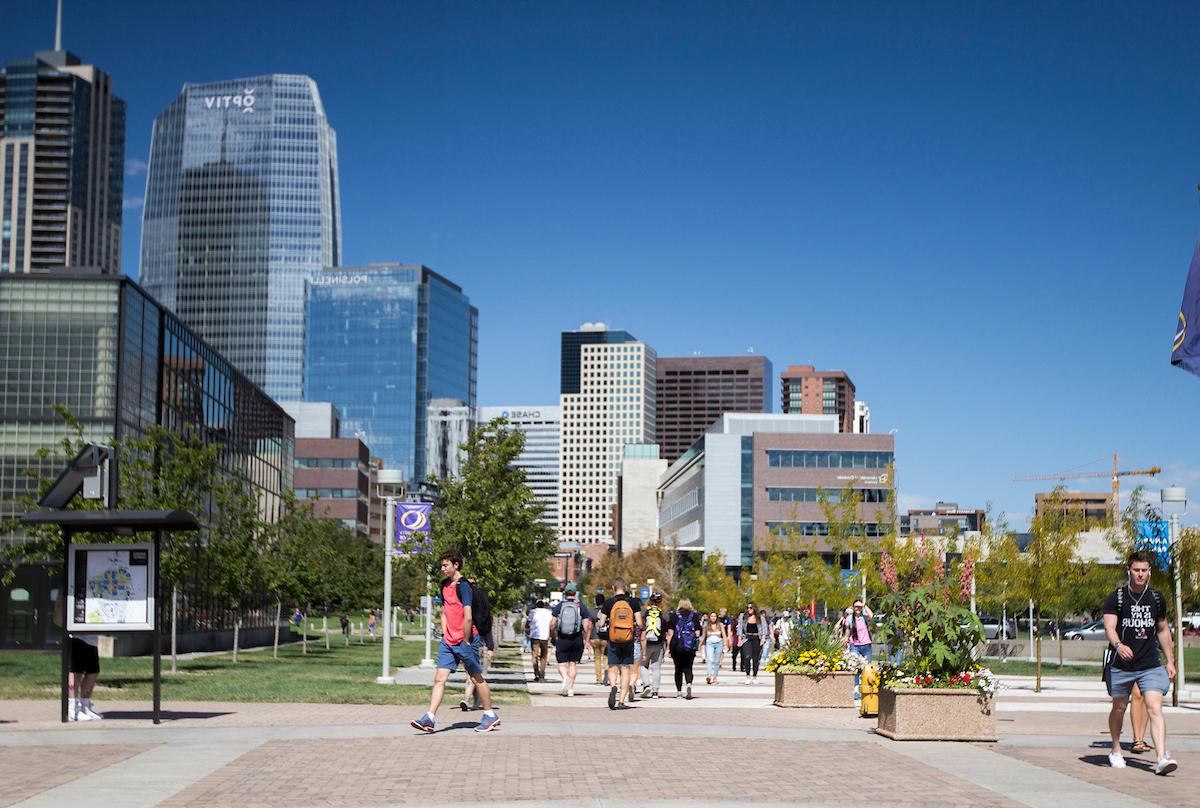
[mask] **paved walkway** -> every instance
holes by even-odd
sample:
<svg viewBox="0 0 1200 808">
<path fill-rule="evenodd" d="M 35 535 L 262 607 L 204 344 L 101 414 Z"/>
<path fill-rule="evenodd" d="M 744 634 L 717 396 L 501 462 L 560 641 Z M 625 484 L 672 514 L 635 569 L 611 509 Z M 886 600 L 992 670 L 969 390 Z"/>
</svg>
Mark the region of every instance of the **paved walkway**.
<svg viewBox="0 0 1200 808">
<path fill-rule="evenodd" d="M 614 713 L 604 708 L 608 689 L 593 685 L 591 667 L 585 669 L 574 698 L 562 698 L 553 664 L 549 682 L 529 683 L 533 705 L 501 709 L 502 729 L 486 736 L 471 732 L 480 715 L 443 707 L 433 736 L 418 735 L 407 724 L 422 708 L 369 705 L 170 703 L 161 726 L 150 725 L 146 703 L 105 702 L 106 721 L 64 726 L 58 723 L 56 701 L 0 701 L 0 806 L 250 806 L 521 805 L 559 805 L 566 787 L 574 806 L 745 806 L 746 802 L 815 806 L 1015 806 L 1113 808 L 1196 805 L 1200 791 L 1200 704 L 1172 710 L 1170 749 L 1182 766 L 1172 777 L 1154 777 L 1148 770 L 1151 761 L 1132 756 L 1126 771 L 1107 768 L 1103 693 L 1090 680 L 1046 678 L 1043 694 L 1034 694 L 1015 676 L 998 700 L 999 744 L 895 743 L 871 733 L 874 722 L 849 709 L 791 710 L 772 707 L 766 676 L 756 685 L 705 686 L 702 673 L 692 701 L 669 698 L 636 702 L 633 710 Z M 682 777 L 672 786 L 652 760 L 715 762 L 718 778 Z M 404 670 L 405 680 L 425 681 L 431 671 Z M 867 773 L 849 788 L 845 776 L 852 769 Z M 566 761 L 570 776 L 559 774 L 555 761 Z M 528 657 L 523 658 L 526 682 L 532 678 Z"/>
</svg>

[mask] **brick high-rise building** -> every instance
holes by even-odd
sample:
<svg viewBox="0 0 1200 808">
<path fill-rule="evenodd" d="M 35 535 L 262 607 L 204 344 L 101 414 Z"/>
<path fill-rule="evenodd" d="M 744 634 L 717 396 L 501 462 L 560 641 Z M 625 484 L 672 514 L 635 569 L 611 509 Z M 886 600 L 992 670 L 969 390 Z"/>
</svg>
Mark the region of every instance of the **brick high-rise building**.
<svg viewBox="0 0 1200 808">
<path fill-rule="evenodd" d="M 82 64 L 79 58 L 56 45 L 55 51 L 38 51 L 32 59 L 9 60 L 0 74 L 0 213 L 4 225 L 0 238 L 0 272 L 29 273 L 73 267 L 99 267 L 104 274 L 120 274 L 126 103 L 112 94 L 112 78 L 94 66 Z"/>
<path fill-rule="evenodd" d="M 782 412 L 790 414 L 837 415 L 840 432 L 853 433 L 856 393 L 854 384 L 843 370 L 818 371 L 811 365 L 792 365 L 780 375 Z"/>
<path fill-rule="evenodd" d="M 726 357 L 660 357 L 657 361 L 656 396 L 656 442 L 660 448 L 661 457 L 670 463 L 682 456 L 722 414 L 731 412 L 758 413 L 769 411 L 772 367 L 767 357 L 746 355 Z"/>
</svg>

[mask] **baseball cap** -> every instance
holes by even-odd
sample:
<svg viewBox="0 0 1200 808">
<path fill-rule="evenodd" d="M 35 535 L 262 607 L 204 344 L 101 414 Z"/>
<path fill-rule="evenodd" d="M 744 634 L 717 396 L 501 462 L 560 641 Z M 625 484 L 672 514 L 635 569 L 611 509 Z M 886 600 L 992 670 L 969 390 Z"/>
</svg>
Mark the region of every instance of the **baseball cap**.
<svg viewBox="0 0 1200 808">
<path fill-rule="evenodd" d="M 577 587 L 575 583 L 568 583 L 563 591 L 566 593 L 573 593 L 577 592 Z"/>
</svg>

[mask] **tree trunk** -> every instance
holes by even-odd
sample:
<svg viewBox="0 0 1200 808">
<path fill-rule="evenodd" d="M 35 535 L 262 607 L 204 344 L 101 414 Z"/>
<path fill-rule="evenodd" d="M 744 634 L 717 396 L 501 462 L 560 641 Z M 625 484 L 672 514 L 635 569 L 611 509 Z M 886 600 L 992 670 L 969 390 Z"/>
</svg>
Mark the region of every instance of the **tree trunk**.
<svg viewBox="0 0 1200 808">
<path fill-rule="evenodd" d="M 301 627 L 302 639 L 302 653 L 306 655 L 307 653 L 307 625 L 308 611 L 306 608 L 303 614 L 300 627 Z"/>
<path fill-rule="evenodd" d="M 322 620 L 324 638 L 325 650 L 330 650 L 330 642 L 328 628 L 328 617 L 327 612 L 323 616 L 323 622 Z"/>
<path fill-rule="evenodd" d="M 280 629 L 281 609 L 282 608 L 281 599 L 277 599 L 277 605 L 274 626 L 273 653 L 273 658 L 277 660 L 278 656 L 279 634 Z"/>
<path fill-rule="evenodd" d="M 175 675 L 178 671 L 177 662 L 177 615 L 178 593 L 178 585 L 173 583 L 172 588 L 171 617 L 171 630 L 170 634 L 171 652 L 171 673 Z"/>
<path fill-rule="evenodd" d="M 240 611 L 235 615 L 233 641 L 232 660 L 234 664 L 238 664 L 239 639 L 241 618 L 240 615 Z"/>
<path fill-rule="evenodd" d="M 1062 618 L 1061 613 L 1056 620 L 1057 627 L 1058 653 L 1059 658 L 1058 662 L 1058 666 L 1061 670 L 1064 666 L 1063 651 L 1063 641 Z"/>
<path fill-rule="evenodd" d="M 1040 621 L 1040 604 L 1035 604 L 1034 619 L 1034 625 L 1036 641 L 1036 664 L 1035 693 L 1041 693 L 1041 674 L 1042 652 L 1041 640 L 1042 640 Z"/>
</svg>

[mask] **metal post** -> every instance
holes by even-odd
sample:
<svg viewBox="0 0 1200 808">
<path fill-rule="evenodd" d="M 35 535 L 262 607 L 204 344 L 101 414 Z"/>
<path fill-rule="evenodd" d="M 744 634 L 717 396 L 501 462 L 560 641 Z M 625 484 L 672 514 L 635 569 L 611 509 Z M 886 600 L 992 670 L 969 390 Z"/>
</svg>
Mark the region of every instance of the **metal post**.
<svg viewBox="0 0 1200 808">
<path fill-rule="evenodd" d="M 61 640 L 61 691 L 60 696 L 61 722 L 66 724 L 69 720 L 68 715 L 68 697 L 71 657 L 71 646 L 68 628 L 70 620 L 70 601 L 68 597 L 69 587 L 69 557 L 71 550 L 72 531 L 68 528 L 63 528 L 63 559 L 59 597 L 59 603 L 55 605 L 56 610 L 61 610 L 63 617 Z"/>
<path fill-rule="evenodd" d="M 153 592 L 154 601 L 152 638 L 153 652 L 153 695 L 152 716 L 153 724 L 157 725 L 161 723 L 161 694 L 162 670 L 160 613 L 161 609 L 159 576 L 162 532 L 157 529 L 154 534 L 154 554 L 153 573 L 154 577 Z"/>
<path fill-rule="evenodd" d="M 1030 662 L 1035 662 L 1034 634 L 1034 618 L 1033 601 L 1029 600 L 1029 624 Z"/>
<path fill-rule="evenodd" d="M 1170 514 L 1169 519 L 1170 539 L 1173 551 L 1172 559 L 1176 623 L 1175 628 L 1176 650 L 1175 656 L 1176 670 L 1175 686 L 1173 693 L 1173 706 L 1178 706 L 1180 700 L 1191 695 L 1186 688 L 1183 636 L 1183 621 L 1181 587 L 1181 565 L 1182 561 L 1181 534 L 1178 514 Z"/>
<path fill-rule="evenodd" d="M 976 601 L 976 578 L 973 574 L 971 578 L 970 603 L 970 607 L 973 614 L 977 614 Z"/>
<path fill-rule="evenodd" d="M 392 496 L 385 498 L 386 512 L 384 550 L 384 588 L 382 673 L 375 681 L 379 684 L 395 684 L 395 677 L 391 676 L 390 653 L 392 610 L 391 604 L 392 590 L 392 572 L 395 538 L 395 500 Z"/>
<path fill-rule="evenodd" d="M 431 579 L 427 573 L 425 607 L 426 624 L 425 629 L 425 656 L 420 665 L 421 668 L 432 668 L 435 664 L 431 656 L 432 620 L 432 606 Z"/>
</svg>

